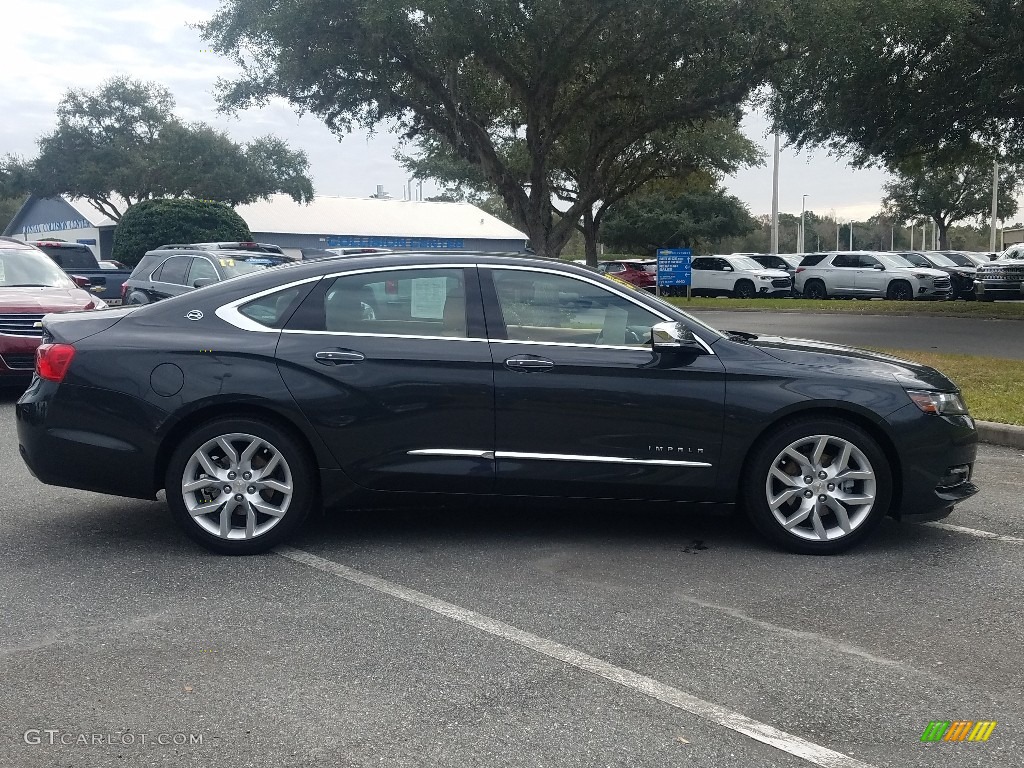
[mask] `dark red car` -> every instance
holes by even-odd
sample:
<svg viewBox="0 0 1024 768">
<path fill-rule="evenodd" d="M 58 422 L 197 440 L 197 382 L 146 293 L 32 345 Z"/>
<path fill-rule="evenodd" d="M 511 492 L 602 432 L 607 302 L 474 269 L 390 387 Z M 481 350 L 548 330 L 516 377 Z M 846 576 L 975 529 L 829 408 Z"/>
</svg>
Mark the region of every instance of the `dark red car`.
<svg viewBox="0 0 1024 768">
<path fill-rule="evenodd" d="M 637 260 L 633 261 L 619 261 L 603 261 L 598 264 L 598 268 L 601 273 L 606 274 L 627 282 L 638 287 L 653 291 L 656 286 L 656 271 L 646 268 L 650 262 Z"/>
<path fill-rule="evenodd" d="M 31 377 L 34 369 L 35 353 L 42 335 L 42 329 L 39 324 L 45 314 L 60 312 L 105 308 L 106 304 L 99 298 L 80 288 L 42 251 L 23 242 L 7 238 L 0 238 L 0 380 Z"/>
</svg>

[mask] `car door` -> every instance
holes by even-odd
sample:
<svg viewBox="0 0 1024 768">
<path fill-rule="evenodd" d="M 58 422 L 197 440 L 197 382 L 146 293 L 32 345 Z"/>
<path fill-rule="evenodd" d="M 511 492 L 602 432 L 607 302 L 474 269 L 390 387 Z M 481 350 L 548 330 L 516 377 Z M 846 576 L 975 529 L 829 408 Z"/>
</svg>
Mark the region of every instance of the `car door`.
<svg viewBox="0 0 1024 768">
<path fill-rule="evenodd" d="M 710 275 L 710 271 L 712 266 L 712 259 L 705 257 L 696 257 L 691 260 L 691 292 L 696 293 L 709 293 L 713 292 L 712 283 Z"/>
<path fill-rule="evenodd" d="M 367 488 L 386 491 L 429 491 L 489 493 L 494 489 L 493 371 L 485 332 L 476 269 L 459 266 L 426 266 L 362 270 L 324 278 L 307 296 L 283 329 L 276 353 L 281 374 L 298 405 L 352 481 Z"/>
<path fill-rule="evenodd" d="M 178 295 L 186 291 L 185 284 L 193 256 L 179 255 L 167 259 L 154 271 L 148 284 L 142 286 L 142 290 L 146 292 L 150 299 L 154 301 Z"/>
<path fill-rule="evenodd" d="M 480 269 L 494 366 L 497 485 L 499 493 L 624 498 L 698 498 L 713 486 L 721 448 L 725 384 L 724 367 L 714 354 L 691 352 L 655 354 L 650 345 L 651 325 L 667 319 L 630 296 L 631 289 L 607 287 L 603 281 L 526 266 Z"/>
<path fill-rule="evenodd" d="M 868 296 L 885 296 L 888 284 L 892 274 L 885 271 L 881 261 L 875 257 L 868 254 L 861 254 L 857 257 L 858 265 L 856 281 L 857 293 Z"/>
<path fill-rule="evenodd" d="M 725 259 L 714 257 L 709 260 L 710 268 L 708 272 L 708 279 L 716 293 L 732 293 L 736 279 L 735 273 L 733 268 Z"/>
<path fill-rule="evenodd" d="M 856 255 L 846 254 L 838 254 L 832 258 L 831 264 L 826 267 L 825 281 L 829 292 L 840 292 L 846 294 L 856 294 L 857 290 L 856 280 L 858 263 Z"/>
</svg>

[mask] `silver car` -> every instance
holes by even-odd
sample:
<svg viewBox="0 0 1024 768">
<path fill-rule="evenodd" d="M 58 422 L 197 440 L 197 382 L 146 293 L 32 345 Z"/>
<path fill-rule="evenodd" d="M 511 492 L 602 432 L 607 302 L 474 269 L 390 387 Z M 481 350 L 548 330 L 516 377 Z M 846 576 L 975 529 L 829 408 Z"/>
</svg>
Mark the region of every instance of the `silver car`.
<svg viewBox="0 0 1024 768">
<path fill-rule="evenodd" d="M 952 284 L 949 275 L 941 270 L 914 266 L 896 254 L 864 251 L 860 252 L 831 252 L 806 256 L 796 271 L 796 290 L 807 298 L 824 299 L 834 296 L 869 298 L 879 297 L 893 300 L 946 299 Z"/>
</svg>

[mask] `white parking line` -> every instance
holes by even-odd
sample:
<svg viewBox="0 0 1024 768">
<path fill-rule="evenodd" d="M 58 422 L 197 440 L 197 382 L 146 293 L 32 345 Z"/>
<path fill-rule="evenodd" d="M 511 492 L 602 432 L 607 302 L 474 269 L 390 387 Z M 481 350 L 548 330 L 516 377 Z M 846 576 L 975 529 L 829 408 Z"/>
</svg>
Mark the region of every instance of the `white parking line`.
<svg viewBox="0 0 1024 768">
<path fill-rule="evenodd" d="M 535 651 L 653 698 L 696 716 L 771 746 L 823 768 L 875 768 L 872 765 L 757 721 L 731 709 L 704 700 L 636 672 L 619 667 L 569 647 L 524 631 L 504 622 L 295 548 L 281 546 L 275 550 L 279 555 L 346 580 L 389 595 Z"/>
<path fill-rule="evenodd" d="M 1019 544 L 1024 544 L 1024 538 L 1017 537 L 995 533 L 987 531 L 941 522 L 929 522 L 921 524 L 933 527 L 969 535 L 979 538 L 996 541 Z"/>
</svg>

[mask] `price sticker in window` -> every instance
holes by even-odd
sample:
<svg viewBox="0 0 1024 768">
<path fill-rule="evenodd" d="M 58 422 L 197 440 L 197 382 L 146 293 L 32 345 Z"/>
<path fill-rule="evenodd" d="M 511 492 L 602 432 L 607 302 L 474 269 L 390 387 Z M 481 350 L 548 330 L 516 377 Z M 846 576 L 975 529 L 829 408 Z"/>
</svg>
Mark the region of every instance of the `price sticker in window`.
<svg viewBox="0 0 1024 768">
<path fill-rule="evenodd" d="M 235 266 L 235 260 L 233 259 L 219 258 L 219 262 L 221 266 L 226 268 Z"/>
</svg>

